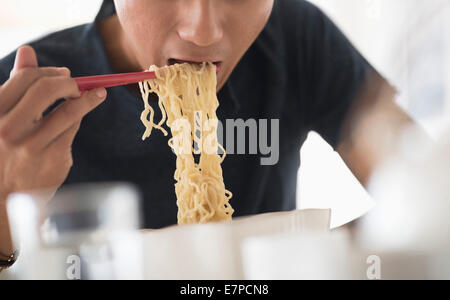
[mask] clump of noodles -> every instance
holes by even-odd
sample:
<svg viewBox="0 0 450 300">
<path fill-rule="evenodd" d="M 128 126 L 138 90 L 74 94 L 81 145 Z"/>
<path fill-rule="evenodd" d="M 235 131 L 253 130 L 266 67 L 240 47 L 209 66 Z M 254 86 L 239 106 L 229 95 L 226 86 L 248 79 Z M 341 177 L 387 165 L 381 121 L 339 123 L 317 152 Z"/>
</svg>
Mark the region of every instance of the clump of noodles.
<svg viewBox="0 0 450 300">
<path fill-rule="evenodd" d="M 176 181 L 175 188 L 177 198 L 178 214 L 178 224 L 185 224 L 230 221 L 234 211 L 229 202 L 233 195 L 225 188 L 221 164 L 225 157 L 225 151 L 218 141 L 217 136 L 217 130 L 218 122 L 216 112 L 219 105 L 216 93 L 217 80 L 216 73 L 216 67 L 213 63 L 191 64 L 185 63 L 162 68 L 151 66 L 150 71 L 155 71 L 156 79 L 143 82 L 139 84 L 144 102 L 145 108 L 141 115 L 141 119 L 146 128 L 143 139 L 150 137 L 153 129 L 157 129 L 168 135 L 167 131 L 162 127 L 165 122 L 171 130 L 172 137 L 169 141 L 169 145 L 177 156 L 176 170 L 174 177 Z M 163 118 L 156 124 L 154 118 L 155 113 L 149 102 L 150 93 L 156 93 L 159 98 L 158 105 Z M 194 154 L 200 154 L 199 163 L 196 162 Z M 218 153 L 219 147 L 223 152 L 222 157 Z"/>
</svg>

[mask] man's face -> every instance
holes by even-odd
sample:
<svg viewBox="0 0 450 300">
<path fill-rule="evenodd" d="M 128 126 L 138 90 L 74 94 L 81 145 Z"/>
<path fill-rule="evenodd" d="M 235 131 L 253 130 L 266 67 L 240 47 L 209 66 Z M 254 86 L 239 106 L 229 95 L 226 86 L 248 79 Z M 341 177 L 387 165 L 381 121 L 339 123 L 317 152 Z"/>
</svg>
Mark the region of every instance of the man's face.
<svg viewBox="0 0 450 300">
<path fill-rule="evenodd" d="M 212 62 L 221 66 L 218 75 L 218 89 L 222 88 L 231 73 L 244 54 L 262 31 L 268 20 L 275 0 L 115 0 L 116 7 L 120 22 L 125 33 L 125 37 L 128 50 L 142 69 L 148 69 L 150 65 L 164 66 L 180 62 Z"/>
</svg>

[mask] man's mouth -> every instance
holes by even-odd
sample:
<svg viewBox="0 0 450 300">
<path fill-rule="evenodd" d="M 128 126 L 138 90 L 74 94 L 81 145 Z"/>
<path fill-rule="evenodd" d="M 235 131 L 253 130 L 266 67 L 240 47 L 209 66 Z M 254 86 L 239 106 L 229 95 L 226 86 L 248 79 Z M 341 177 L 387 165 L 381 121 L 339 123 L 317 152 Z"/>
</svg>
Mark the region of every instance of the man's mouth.
<svg viewBox="0 0 450 300">
<path fill-rule="evenodd" d="M 220 70 L 220 67 L 222 63 L 221 61 L 217 61 L 199 60 L 184 60 L 172 58 L 171 57 L 168 61 L 168 65 L 170 66 L 176 64 L 181 64 L 185 63 L 192 64 L 200 64 L 204 62 L 212 62 L 215 66 L 216 64 L 217 69 Z"/>
</svg>

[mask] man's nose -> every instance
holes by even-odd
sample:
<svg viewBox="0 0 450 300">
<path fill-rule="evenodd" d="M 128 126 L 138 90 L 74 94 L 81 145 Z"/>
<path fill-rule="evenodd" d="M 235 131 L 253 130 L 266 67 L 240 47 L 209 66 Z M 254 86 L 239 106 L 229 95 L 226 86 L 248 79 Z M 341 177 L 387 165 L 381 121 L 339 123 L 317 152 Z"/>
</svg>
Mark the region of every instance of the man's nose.
<svg viewBox="0 0 450 300">
<path fill-rule="evenodd" d="M 183 12 L 181 17 L 183 18 L 178 28 L 178 33 L 181 39 L 194 43 L 196 46 L 204 47 L 210 46 L 220 41 L 223 37 L 223 29 L 218 16 L 221 13 L 215 9 L 214 4 L 215 0 L 193 0 L 189 1 L 183 0 L 184 7 L 182 8 Z"/>
</svg>

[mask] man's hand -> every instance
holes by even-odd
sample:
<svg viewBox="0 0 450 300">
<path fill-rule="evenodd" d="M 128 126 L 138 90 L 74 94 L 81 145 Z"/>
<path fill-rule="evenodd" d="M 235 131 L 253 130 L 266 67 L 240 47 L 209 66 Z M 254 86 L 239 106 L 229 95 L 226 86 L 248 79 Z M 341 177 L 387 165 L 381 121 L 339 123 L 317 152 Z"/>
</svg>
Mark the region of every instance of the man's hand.
<svg viewBox="0 0 450 300">
<path fill-rule="evenodd" d="M 0 254 L 9 255 L 13 249 L 10 235 L 6 210 L 6 198 L 10 193 L 45 189 L 52 194 L 64 182 L 72 165 L 72 158 L 71 147 L 83 117 L 106 99 L 106 90 L 102 88 L 81 94 L 76 83 L 70 76 L 70 71 L 66 68 L 39 68 L 35 52 L 31 47 L 25 46 L 18 50 L 14 68 L 11 73 L 11 77 L 0 89 Z M 43 113 L 56 101 L 63 98 L 68 99 L 43 118 Z"/>
<path fill-rule="evenodd" d="M 0 89 L 0 195 L 5 196 L 13 192 L 25 191 L 39 189 L 58 188 L 66 178 L 72 165 L 71 145 L 78 130 L 83 117 L 106 99 L 106 89 L 100 89 L 81 94 L 76 83 L 70 76 L 70 71 L 65 68 L 38 68 L 36 54 L 31 47 L 25 46 L 18 50 L 15 65 L 10 78 Z M 63 98 L 69 99 L 44 118 L 43 113 L 57 100 Z"/>
</svg>

